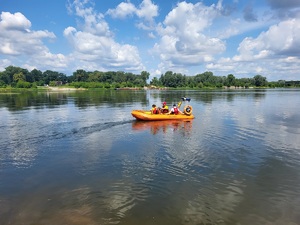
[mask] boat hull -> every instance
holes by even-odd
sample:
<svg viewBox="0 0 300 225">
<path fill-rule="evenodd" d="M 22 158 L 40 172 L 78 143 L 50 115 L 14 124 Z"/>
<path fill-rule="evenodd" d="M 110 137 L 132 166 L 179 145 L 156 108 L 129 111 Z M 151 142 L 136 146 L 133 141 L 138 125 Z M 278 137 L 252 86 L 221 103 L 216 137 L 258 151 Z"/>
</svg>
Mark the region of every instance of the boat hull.
<svg viewBox="0 0 300 225">
<path fill-rule="evenodd" d="M 150 121 L 167 120 L 187 120 L 194 119 L 194 115 L 178 114 L 177 115 L 171 114 L 151 114 L 151 112 L 142 110 L 133 110 L 131 113 L 133 117 L 134 117 L 138 120 Z"/>
</svg>

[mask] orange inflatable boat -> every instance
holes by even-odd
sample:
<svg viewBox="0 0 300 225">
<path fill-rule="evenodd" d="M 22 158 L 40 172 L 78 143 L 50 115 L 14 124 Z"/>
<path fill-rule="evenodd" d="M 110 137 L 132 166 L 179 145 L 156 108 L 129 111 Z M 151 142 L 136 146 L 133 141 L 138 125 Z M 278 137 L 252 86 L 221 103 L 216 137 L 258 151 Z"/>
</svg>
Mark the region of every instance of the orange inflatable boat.
<svg viewBox="0 0 300 225">
<path fill-rule="evenodd" d="M 150 121 L 167 120 L 187 120 L 194 119 L 194 115 L 192 113 L 191 106 L 188 106 L 191 108 L 185 108 L 184 113 L 185 114 L 176 114 L 178 115 L 172 114 L 153 114 L 149 111 L 143 110 L 134 110 L 131 112 L 132 116 L 136 118 L 138 120 Z"/>
</svg>

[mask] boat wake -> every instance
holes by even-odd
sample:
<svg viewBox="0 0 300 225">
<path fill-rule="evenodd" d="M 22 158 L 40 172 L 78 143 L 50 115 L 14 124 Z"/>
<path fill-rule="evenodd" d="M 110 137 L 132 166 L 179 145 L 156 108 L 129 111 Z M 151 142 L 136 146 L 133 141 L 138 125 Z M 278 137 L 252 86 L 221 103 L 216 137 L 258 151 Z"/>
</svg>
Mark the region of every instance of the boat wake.
<svg viewBox="0 0 300 225">
<path fill-rule="evenodd" d="M 71 133 L 67 134 L 64 136 L 62 137 L 66 137 L 71 135 L 86 136 L 86 135 L 101 131 L 109 129 L 114 127 L 123 125 L 128 124 L 133 122 L 133 120 L 129 120 L 125 121 L 122 121 L 110 122 L 93 124 L 93 125 L 85 127 L 82 127 L 78 129 L 72 129 Z"/>
<path fill-rule="evenodd" d="M 90 126 L 86 126 L 77 128 L 74 128 L 74 123 L 66 123 L 54 124 L 37 128 L 38 131 L 23 132 L 19 132 L 15 135 L 10 135 L 10 140 L 0 140 L 0 149 L 5 149 L 8 153 L 16 149 L 24 149 L 31 148 L 34 146 L 39 146 L 42 142 L 44 146 L 49 142 L 61 139 L 70 138 L 79 138 L 84 137 L 91 134 L 113 128 L 114 127 L 121 126 L 126 124 L 130 124 L 135 120 L 127 120 L 125 121 L 119 121 L 99 123 L 94 124 Z M 16 128 L 12 127 L 9 129 L 13 130 Z"/>
</svg>

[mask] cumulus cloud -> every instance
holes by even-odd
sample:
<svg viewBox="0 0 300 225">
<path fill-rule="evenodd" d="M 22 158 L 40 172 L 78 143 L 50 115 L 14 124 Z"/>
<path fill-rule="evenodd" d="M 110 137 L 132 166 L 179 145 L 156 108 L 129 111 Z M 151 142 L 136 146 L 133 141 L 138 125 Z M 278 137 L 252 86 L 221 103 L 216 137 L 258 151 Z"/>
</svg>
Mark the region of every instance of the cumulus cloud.
<svg viewBox="0 0 300 225">
<path fill-rule="evenodd" d="M 158 14 L 158 6 L 154 4 L 153 4 L 151 0 L 143 0 L 143 2 L 141 3 L 139 8 L 136 13 L 137 13 L 137 16 L 141 18 L 144 18 L 148 21 L 152 21 L 154 17 L 156 17 Z"/>
<path fill-rule="evenodd" d="M 151 0 L 143 0 L 141 4 L 137 7 L 133 4 L 130 2 L 122 2 L 114 9 L 109 9 L 107 12 L 108 16 L 109 15 L 113 18 L 121 18 L 121 19 L 125 18 L 129 16 L 135 15 L 140 18 L 143 18 L 148 21 L 152 21 L 154 17 L 158 16 L 158 6 L 154 4 Z"/>
<path fill-rule="evenodd" d="M 205 62 L 209 62 L 213 60 L 215 54 L 219 54 L 225 50 L 225 43 L 221 40 L 217 38 L 205 35 L 205 29 L 211 25 L 214 19 L 220 16 L 222 7 L 219 1 L 218 5 L 205 6 L 200 2 L 195 4 L 184 2 L 180 2 L 166 17 L 163 23 L 159 25 L 157 31 L 161 38 L 159 42 L 154 45 L 153 52 L 159 55 L 162 62 L 166 70 L 185 65 L 186 66 L 196 66 Z"/>
<path fill-rule="evenodd" d="M 293 76 L 299 75 L 300 65 L 300 19 L 295 18 L 280 22 L 277 24 L 270 27 L 267 31 L 263 32 L 255 38 L 247 37 L 239 44 L 238 50 L 239 54 L 231 58 L 222 58 L 216 62 L 214 62 L 207 64 L 207 70 L 228 71 L 228 73 L 243 74 L 249 76 L 249 72 L 263 74 L 270 79 L 273 80 L 280 76 L 286 76 L 286 79 L 293 79 Z M 288 76 L 284 74 L 289 74 L 289 78 Z"/>
<path fill-rule="evenodd" d="M 80 68 L 84 69 L 103 70 L 116 70 L 121 69 L 133 71 L 140 71 L 144 69 L 139 54 L 138 49 L 134 46 L 127 44 L 120 44 L 115 41 L 107 23 L 104 19 L 104 15 L 100 13 L 96 13 L 93 8 L 87 6 L 88 1 L 84 2 L 78 1 L 74 1 L 72 6 L 75 10 L 75 14 L 83 19 L 82 25 L 77 28 L 71 27 L 67 27 L 64 31 L 64 35 L 68 40 L 74 49 L 74 51 L 71 55 L 75 61 L 80 60 Z M 119 9 L 127 8 L 123 4 Z"/>
<path fill-rule="evenodd" d="M 133 16 L 134 15 L 138 17 L 138 18 L 142 20 L 137 23 L 137 27 L 140 29 L 147 30 L 153 30 L 155 25 L 154 20 L 154 18 L 158 16 L 158 6 L 154 4 L 151 0 L 143 0 L 139 6 L 137 7 L 133 4 L 130 2 L 122 2 L 114 9 L 110 9 L 105 13 L 111 16 L 113 18 L 123 19 L 129 16 Z"/>
<path fill-rule="evenodd" d="M 23 57 L 27 59 L 22 62 L 24 66 L 28 65 L 34 65 L 35 67 L 44 68 L 44 66 L 50 66 L 54 68 L 59 68 L 66 67 L 66 63 L 64 55 L 59 54 L 52 54 L 43 42 L 43 39 L 54 39 L 56 38 L 55 34 L 46 30 L 39 30 L 37 31 L 31 30 L 31 23 L 22 13 L 18 12 L 13 14 L 9 12 L 1 12 L 0 29 L 0 44 L 1 42 L 0 50 L 0 54 L 10 57 L 12 62 L 14 57 Z"/>
<path fill-rule="evenodd" d="M 1 15 L 1 20 L 0 24 L 1 28 L 9 30 L 14 30 L 27 31 L 31 26 L 31 22 L 22 14 L 18 12 L 14 14 L 12 14 L 8 12 L 2 12 Z"/>
<path fill-rule="evenodd" d="M 55 35 L 53 33 L 46 31 L 30 31 L 31 23 L 23 14 L 19 13 L 12 14 L 8 12 L 1 12 L 0 30 L 3 32 L 0 32 L 0 40 L 1 42 L 0 53 L 10 55 L 19 55 L 23 54 L 30 55 L 36 54 L 35 50 L 44 50 L 47 48 L 43 45 L 42 40 L 44 38 L 55 38 Z M 21 38 L 14 38 L 16 37 L 23 37 Z"/>
<path fill-rule="evenodd" d="M 129 2 L 122 2 L 114 9 L 110 9 L 106 12 L 113 18 L 120 18 L 122 19 L 128 17 L 126 16 L 131 16 L 136 13 L 137 9 L 134 4 L 133 4 Z"/>
<path fill-rule="evenodd" d="M 96 3 L 92 0 L 68 0 L 67 8 L 72 17 L 75 17 L 76 25 L 65 23 L 63 33 L 65 40 L 69 42 L 71 51 L 68 55 L 50 53 L 46 41 L 56 42 L 56 34 L 47 30 L 32 30 L 32 22 L 21 13 L 0 12 L 0 70 L 13 63 L 18 66 L 29 68 L 64 70 L 73 71 L 77 69 L 94 70 L 123 70 L 133 72 L 146 70 L 142 62 L 139 50 L 137 46 L 141 47 L 149 71 L 156 75 L 171 70 L 191 75 L 206 70 L 212 71 L 217 75 L 226 75 L 230 73 L 240 76 L 250 77 L 254 73 L 259 73 L 267 77 L 273 74 L 289 74 L 294 79 L 298 79 L 299 72 L 300 38 L 299 32 L 300 28 L 300 1 L 296 0 L 267 0 L 269 8 L 259 7 L 251 1 L 244 9 L 239 8 L 241 4 L 239 0 L 223 3 L 223 0 L 218 0 L 216 4 L 206 5 L 201 1 L 190 3 L 186 1 L 180 1 L 169 11 L 158 7 L 153 0 L 142 0 L 137 4 L 133 4 L 137 1 L 124 0 L 114 4 L 115 8 L 109 9 L 102 14 L 95 11 Z M 126 20 L 136 26 L 130 28 L 132 32 L 124 37 L 123 28 L 115 23 L 109 24 L 110 18 Z M 132 29 L 137 28 L 149 33 L 138 36 L 141 32 Z M 125 42 L 127 38 L 136 43 L 136 46 Z M 166 13 L 159 23 L 159 13 Z M 153 54 L 147 58 L 148 53 Z M 124 27 L 126 31 L 130 29 Z M 119 38 L 123 41 L 119 43 Z M 143 41 L 146 37 L 147 41 Z"/>
<path fill-rule="evenodd" d="M 264 55 L 264 58 L 273 55 L 280 55 L 289 56 L 293 55 L 298 56 L 300 55 L 300 19 L 292 19 L 280 22 L 279 24 L 271 26 L 266 32 L 262 32 L 256 39 L 250 38 L 245 38 L 240 44 L 238 51 L 242 54 L 236 59 L 243 59 L 244 56 L 248 56 L 251 58 L 259 57 L 260 55 Z"/>
</svg>

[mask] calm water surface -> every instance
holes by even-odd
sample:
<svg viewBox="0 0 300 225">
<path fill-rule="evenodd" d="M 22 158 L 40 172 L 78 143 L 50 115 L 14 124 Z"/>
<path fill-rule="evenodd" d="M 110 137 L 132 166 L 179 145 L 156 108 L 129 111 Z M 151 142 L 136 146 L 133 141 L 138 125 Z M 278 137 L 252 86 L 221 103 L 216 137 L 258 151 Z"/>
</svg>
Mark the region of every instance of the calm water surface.
<svg viewBox="0 0 300 225">
<path fill-rule="evenodd" d="M 300 223 L 300 89 L 274 89 L 269 90 L 211 91 L 121 91 L 45 92 L 0 93 L 0 224 L 79 225 L 117 224 L 134 225 L 146 224 L 165 225 L 234 224 L 238 225 L 273 224 L 294 225 Z M 160 105 L 165 100 L 170 106 L 184 96 L 190 97 L 195 119 L 189 122 L 136 122 L 129 112 L 134 109 L 150 109 L 153 103 Z"/>
</svg>

